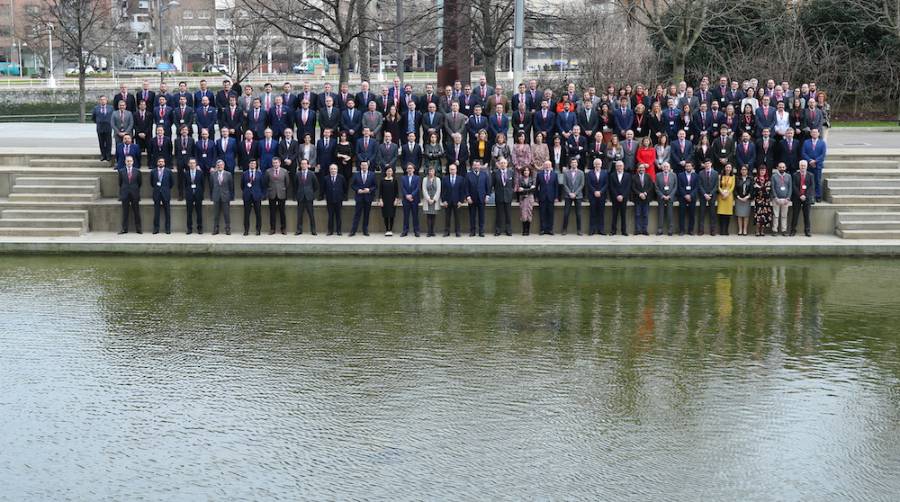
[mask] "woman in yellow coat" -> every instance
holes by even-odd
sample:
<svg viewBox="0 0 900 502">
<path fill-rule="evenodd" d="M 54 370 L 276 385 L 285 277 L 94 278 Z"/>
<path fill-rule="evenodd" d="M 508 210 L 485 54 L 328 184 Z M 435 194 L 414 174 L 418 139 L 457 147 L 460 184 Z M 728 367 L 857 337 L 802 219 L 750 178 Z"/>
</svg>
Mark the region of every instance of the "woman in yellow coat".
<svg viewBox="0 0 900 502">
<path fill-rule="evenodd" d="M 718 225 L 721 235 L 729 235 L 730 220 L 734 209 L 734 199 L 735 177 L 732 164 L 726 164 L 719 178 L 719 185 L 717 211 L 719 220 Z"/>
</svg>

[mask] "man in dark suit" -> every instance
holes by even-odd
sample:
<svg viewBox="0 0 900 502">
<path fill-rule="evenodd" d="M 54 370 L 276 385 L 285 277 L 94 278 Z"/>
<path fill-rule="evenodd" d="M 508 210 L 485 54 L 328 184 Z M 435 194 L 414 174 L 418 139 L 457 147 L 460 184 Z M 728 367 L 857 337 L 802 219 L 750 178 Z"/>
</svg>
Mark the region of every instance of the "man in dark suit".
<svg viewBox="0 0 900 502">
<path fill-rule="evenodd" d="M 190 108 L 195 108 L 194 95 L 188 91 L 186 81 L 181 81 L 178 85 L 178 90 L 172 94 L 172 99 L 175 104 L 180 103 L 180 99 L 183 97 L 185 100 L 185 105 Z"/>
<path fill-rule="evenodd" d="M 309 160 L 302 158 L 295 180 L 295 198 L 298 204 L 297 209 L 297 224 L 295 235 L 301 235 L 303 232 L 303 225 L 304 213 L 309 216 L 311 234 L 316 236 L 316 229 L 313 205 L 319 191 L 319 184 L 318 179 L 310 168 Z"/>
<path fill-rule="evenodd" d="M 225 108 L 220 109 L 220 116 L 218 122 L 220 126 L 227 128 L 234 134 L 235 138 L 239 137 L 245 133 L 245 116 L 243 111 L 237 103 L 237 98 L 232 96 Z"/>
<path fill-rule="evenodd" d="M 305 136 L 308 135 L 314 140 L 316 136 L 315 131 L 317 121 L 316 112 L 310 107 L 310 103 L 304 98 L 294 113 L 294 123 L 297 129 L 297 140 L 302 142 Z"/>
<path fill-rule="evenodd" d="M 259 98 L 254 99 L 252 109 L 247 112 L 246 123 L 246 129 L 254 132 L 254 138 L 258 139 L 263 138 L 264 132 L 267 127 L 268 119 L 267 111 L 263 109 Z"/>
<path fill-rule="evenodd" d="M 120 92 L 114 96 L 112 104 L 115 109 L 118 110 L 120 106 L 118 104 L 120 101 L 125 103 L 125 107 L 126 111 L 130 112 L 134 112 L 136 109 L 136 103 L 135 96 L 128 93 L 127 84 L 120 84 Z"/>
<path fill-rule="evenodd" d="M 555 113 L 549 110 L 549 102 L 545 100 L 542 100 L 539 110 L 533 113 L 532 121 L 535 134 L 539 132 L 543 133 L 545 138 L 544 143 L 549 143 L 549 138 L 552 138 L 555 131 L 556 119 Z"/>
<path fill-rule="evenodd" d="M 714 166 L 717 171 L 721 172 L 725 165 L 734 162 L 735 154 L 735 142 L 728 134 L 729 130 L 727 126 L 720 127 L 720 134 L 712 142 L 710 147 L 713 153 L 714 162 Z"/>
<path fill-rule="evenodd" d="M 369 107 L 369 103 L 376 101 L 376 97 L 370 90 L 370 85 L 368 81 L 363 81 L 360 86 L 361 90 L 355 97 L 355 104 L 359 111 L 366 111 Z"/>
<path fill-rule="evenodd" d="M 123 140 L 126 134 L 130 135 L 133 134 L 134 123 L 133 114 L 126 109 L 126 102 L 123 100 L 119 100 L 116 111 L 111 116 L 111 126 L 114 136 L 116 144 L 120 144 Z"/>
<path fill-rule="evenodd" d="M 526 110 L 532 110 L 532 97 L 527 91 L 524 83 L 520 83 L 518 86 L 518 92 L 514 93 L 512 96 L 510 104 L 512 110 L 516 111 L 521 109 L 523 104 Z"/>
<path fill-rule="evenodd" d="M 451 162 L 448 166 L 448 175 L 443 178 L 442 183 L 441 204 L 445 210 L 445 228 L 444 237 L 450 236 L 451 220 L 454 222 L 454 229 L 456 237 L 460 237 L 460 226 L 458 210 L 460 206 L 466 199 L 466 181 L 462 176 L 458 175 L 458 169 L 456 164 Z"/>
<path fill-rule="evenodd" d="M 199 169 L 205 174 L 205 184 L 210 187 L 210 198 L 212 195 L 212 185 L 209 178 L 210 174 L 214 171 L 216 163 L 216 150 L 214 141 L 209 138 L 209 131 L 201 131 L 200 139 L 196 141 L 194 148 L 194 157 L 197 161 Z M 231 194 L 234 191 L 232 186 Z"/>
<path fill-rule="evenodd" d="M 297 99 L 300 104 L 305 100 L 309 103 L 310 109 L 315 113 L 318 109 L 318 103 L 319 97 L 316 93 L 311 90 L 311 86 L 307 81 L 302 84 L 303 90 L 297 93 Z"/>
<path fill-rule="evenodd" d="M 433 85 L 429 83 L 425 85 L 425 92 L 423 96 L 417 98 L 417 109 L 421 110 L 423 114 L 427 112 L 429 108 L 428 105 L 434 102 L 435 106 L 435 112 L 438 108 L 439 97 L 434 91 Z"/>
<path fill-rule="evenodd" d="M 359 171 L 353 175 L 351 186 L 355 199 L 355 203 L 354 214 L 351 227 L 350 236 L 354 236 L 361 221 L 362 223 L 362 230 L 364 237 L 369 235 L 368 229 L 371 206 L 375 198 L 376 182 L 374 173 L 369 171 L 369 162 L 365 160 L 359 163 Z"/>
<path fill-rule="evenodd" d="M 407 135 L 408 141 L 402 145 L 400 152 L 400 160 L 401 164 L 404 168 L 410 164 L 414 165 L 417 172 L 419 172 L 422 166 L 423 154 L 421 146 L 416 141 L 416 134 L 410 131 Z"/>
<path fill-rule="evenodd" d="M 283 103 L 283 99 L 281 95 L 275 96 L 275 103 L 268 113 L 269 128 L 271 128 L 275 139 L 280 141 L 283 136 L 284 131 L 293 127 L 291 110 Z"/>
<path fill-rule="evenodd" d="M 328 174 L 324 176 L 322 184 L 322 191 L 326 202 L 328 215 L 328 231 L 327 235 L 333 235 L 335 232 L 339 237 L 341 234 L 341 215 L 342 205 L 347 193 L 345 180 L 342 175 L 338 174 L 338 168 L 336 164 L 332 164 L 328 166 Z"/>
<path fill-rule="evenodd" d="M 803 213 L 804 229 L 804 235 L 811 238 L 810 208 L 814 200 L 815 177 L 807 170 L 808 162 L 800 160 L 799 165 L 799 171 L 793 174 L 792 187 L 792 198 L 791 225 L 790 236 L 796 235 L 796 229 L 800 213 Z"/>
<path fill-rule="evenodd" d="M 492 115 L 490 117 L 488 121 L 488 126 L 489 138 L 492 143 L 496 141 L 496 136 L 501 133 L 505 135 L 508 135 L 510 121 L 508 116 L 504 112 L 504 108 L 502 104 L 497 104 Z"/>
<path fill-rule="evenodd" d="M 123 142 L 116 147 L 116 156 L 115 154 L 116 164 L 115 168 L 118 170 L 125 167 L 125 158 L 130 156 L 133 160 L 133 164 L 135 168 L 140 169 L 140 150 L 138 146 L 132 142 L 132 138 L 130 135 L 126 135 Z"/>
<path fill-rule="evenodd" d="M 285 209 L 289 183 L 289 172 L 281 166 L 282 160 L 276 156 L 272 159 L 272 167 L 264 171 L 264 183 L 263 187 L 266 193 L 269 204 L 270 235 L 275 235 L 276 215 L 280 221 L 280 230 L 282 235 L 286 235 L 286 213 Z"/>
<path fill-rule="evenodd" d="M 215 106 L 219 109 L 224 109 L 228 107 L 230 102 L 230 97 L 238 98 L 238 94 L 232 90 L 232 84 L 230 80 L 227 79 L 223 81 L 223 88 L 216 93 L 215 100 Z"/>
<path fill-rule="evenodd" d="M 215 110 L 215 95 L 212 91 L 208 89 L 208 85 L 206 79 L 201 79 L 199 82 L 199 90 L 193 94 L 193 102 L 197 107 L 202 106 L 203 102 L 203 98 L 207 98 L 207 102 L 209 103 L 209 106 Z"/>
<path fill-rule="evenodd" d="M 399 147 L 392 140 L 392 136 L 390 132 L 386 131 L 384 133 L 384 141 L 377 146 L 375 161 L 376 170 L 383 173 L 384 173 L 389 166 L 396 172 L 399 158 Z"/>
<path fill-rule="evenodd" d="M 572 134 L 572 130 L 577 124 L 577 118 L 575 113 L 571 110 L 571 106 L 568 102 L 564 104 L 563 111 L 557 114 L 555 128 L 556 132 L 561 135 L 565 143 Z M 549 140 L 547 143 L 550 144 Z"/>
<path fill-rule="evenodd" d="M 174 154 L 174 163 L 176 167 L 177 179 L 177 192 L 179 201 L 184 199 L 184 174 L 188 166 L 189 160 L 194 158 L 195 144 L 195 140 L 190 136 L 186 127 L 183 127 L 179 136 L 173 140 Z"/>
<path fill-rule="evenodd" d="M 252 131 L 246 131 L 243 140 L 239 141 L 236 146 L 237 160 L 238 164 L 242 170 L 246 171 L 249 167 L 250 160 L 259 158 L 259 144 L 254 140 Z"/>
<path fill-rule="evenodd" d="M 600 235 L 605 235 L 604 215 L 608 189 L 608 172 L 602 168 L 603 164 L 602 159 L 597 158 L 593 160 L 593 169 L 587 173 L 585 182 L 588 201 L 590 205 L 589 222 L 589 235 L 599 234 Z"/>
<path fill-rule="evenodd" d="M 242 198 L 243 202 L 244 216 L 243 224 L 244 235 L 248 235 L 250 227 L 250 215 L 252 211 L 255 215 L 255 225 L 256 235 L 260 235 L 261 231 L 261 202 L 265 194 L 264 181 L 264 177 L 259 170 L 255 159 L 250 159 L 248 168 L 243 171 L 241 178 Z"/>
<path fill-rule="evenodd" d="M 756 116 L 756 136 L 759 137 L 762 135 L 762 130 L 767 128 L 774 131 L 776 116 L 776 110 L 770 104 L 770 99 L 768 96 L 764 96 L 761 101 L 759 108 L 758 107 L 755 114 Z"/>
<path fill-rule="evenodd" d="M 173 176 L 164 159 L 158 157 L 156 167 L 150 170 L 150 179 L 154 206 L 153 229 L 153 234 L 158 234 L 160 229 L 160 212 L 162 208 L 164 214 L 165 222 L 164 228 L 166 234 L 171 234 L 171 210 L 170 206 L 171 198 L 171 193 L 174 182 Z"/>
<path fill-rule="evenodd" d="M 698 174 L 698 183 L 699 193 L 698 198 L 699 202 L 698 235 L 703 235 L 704 231 L 705 217 L 708 216 L 710 223 L 710 235 L 715 236 L 717 228 L 717 215 L 718 173 L 712 169 L 712 163 L 708 159 L 704 164 L 702 172 Z"/>
<path fill-rule="evenodd" d="M 323 135 L 326 129 L 330 129 L 334 132 L 338 131 L 341 125 L 341 116 L 340 111 L 337 106 L 334 105 L 334 100 L 329 95 L 325 100 L 324 104 L 319 109 L 317 115 L 317 120 L 320 130 L 320 134 Z"/>
<path fill-rule="evenodd" d="M 532 137 L 532 120 L 533 122 L 532 112 L 528 109 L 524 103 L 520 103 L 517 110 L 511 114 L 512 140 L 508 143 L 517 143 L 520 134 L 524 134 L 526 143 L 531 143 Z"/>
<path fill-rule="evenodd" d="M 483 103 L 478 96 L 472 93 L 471 85 L 466 85 L 463 93 L 459 98 L 460 112 L 468 117 L 473 115 L 475 106 L 483 106 Z"/>
<path fill-rule="evenodd" d="M 156 131 L 156 136 L 151 142 L 148 147 L 148 165 L 153 166 L 157 166 L 157 160 L 161 158 L 164 159 L 166 165 L 170 165 L 172 158 L 172 142 L 170 138 L 165 135 L 163 126 L 157 126 Z"/>
<path fill-rule="evenodd" d="M 469 236 L 473 238 L 476 234 L 484 238 L 485 209 L 486 199 L 491 193 L 491 185 L 490 174 L 483 171 L 481 162 L 476 160 L 472 165 L 472 169 L 466 176 L 466 185 L 465 187 L 466 199 L 469 209 L 470 232 Z"/>
<path fill-rule="evenodd" d="M 122 209 L 122 218 L 120 234 L 128 233 L 129 210 L 134 214 L 134 219 L 135 229 L 138 234 L 142 234 L 141 227 L 141 219 L 139 206 L 141 185 L 141 174 L 138 169 L 133 166 L 133 159 L 130 157 L 125 157 L 125 166 L 118 171 L 119 200 L 121 201 Z"/>
<path fill-rule="evenodd" d="M 620 224 L 622 231 L 621 235 L 627 236 L 626 213 L 627 203 L 631 195 L 633 189 L 631 175 L 624 170 L 624 162 L 620 161 L 616 161 L 615 166 L 615 171 L 609 177 L 609 197 L 612 202 L 612 231 L 610 235 L 615 235 Z"/>
<path fill-rule="evenodd" d="M 598 130 L 600 120 L 598 112 L 594 110 L 590 100 L 583 100 L 583 109 L 578 112 L 577 117 L 577 123 L 580 127 L 582 134 L 588 139 L 593 137 L 595 132 Z"/>
<path fill-rule="evenodd" d="M 671 172 L 671 165 L 667 162 L 663 162 L 661 172 L 657 174 L 655 186 L 656 197 L 658 201 L 658 210 L 657 235 L 662 235 L 666 220 L 668 221 L 667 232 L 670 237 L 673 233 L 674 221 L 674 215 L 673 210 L 678 188 L 678 183 L 676 175 Z"/>
<path fill-rule="evenodd" d="M 189 133 L 193 135 L 193 126 L 195 119 L 195 111 L 191 107 L 187 105 L 187 98 L 184 96 L 180 96 L 178 105 L 172 110 L 172 121 L 178 132 L 183 127 L 188 127 Z"/>
<path fill-rule="evenodd" d="M 205 95 L 199 103 L 199 105 L 196 109 L 194 115 L 198 132 L 203 129 L 207 129 L 209 131 L 214 131 L 217 123 L 217 117 L 218 113 L 214 107 L 210 105 L 209 99 Z"/>
<path fill-rule="evenodd" d="M 351 143 L 355 142 L 360 136 L 361 132 L 361 125 L 363 114 L 361 111 L 356 109 L 354 98 L 347 99 L 345 110 L 341 114 L 340 128 L 342 132 L 346 131 L 349 139 Z"/>
<path fill-rule="evenodd" d="M 187 224 L 187 234 L 190 235 L 193 231 L 193 218 L 196 214 L 197 233 L 202 235 L 202 209 L 204 176 L 197 165 L 196 159 L 190 158 L 188 161 L 188 166 L 184 176 L 184 191 L 186 204 Z"/>
<path fill-rule="evenodd" d="M 362 162 L 366 162 L 370 165 L 374 165 L 376 158 L 378 147 L 376 140 L 371 137 L 371 131 L 367 128 L 362 129 L 362 136 L 356 142 L 355 149 L 356 165 L 358 169 Z"/>
<path fill-rule="evenodd" d="M 283 139 L 279 142 L 277 155 L 282 159 L 282 167 L 288 170 L 289 174 L 289 182 L 292 184 L 294 180 L 294 175 L 296 172 L 300 156 L 299 143 L 293 137 L 293 129 L 285 129 Z"/>
<path fill-rule="evenodd" d="M 316 95 L 316 111 L 321 110 L 329 106 L 338 107 L 337 103 L 338 95 L 333 92 L 332 84 L 326 83 L 323 88 L 323 92 Z M 331 98 L 331 105 L 328 104 L 328 98 Z"/>
<path fill-rule="evenodd" d="M 216 159 L 222 159 L 225 163 L 225 168 L 234 178 L 237 162 L 236 158 L 237 150 L 236 139 L 230 136 L 230 132 L 226 127 L 221 130 L 222 135 L 215 143 L 215 155 Z"/>
<path fill-rule="evenodd" d="M 765 165 L 768 167 L 775 165 L 776 146 L 775 141 L 770 135 L 770 131 L 768 128 L 764 128 L 762 132 L 762 137 L 757 140 L 755 145 L 756 155 L 755 162 L 752 167 L 754 168 L 760 165 Z"/>
<path fill-rule="evenodd" d="M 460 176 L 465 176 L 467 170 L 467 166 L 469 158 L 468 149 L 466 145 L 462 141 L 462 135 L 459 133 L 454 133 L 451 137 L 451 143 L 446 150 L 447 164 L 456 164 Z"/>
<path fill-rule="evenodd" d="M 284 82 L 282 88 L 282 92 L 281 96 L 283 105 L 286 106 L 291 113 L 299 106 L 299 102 L 296 95 L 292 94 L 292 84 L 289 82 Z"/>
<path fill-rule="evenodd" d="M 536 175 L 536 197 L 539 204 L 540 222 L 540 235 L 553 235 L 554 205 L 558 196 L 558 180 L 557 175 L 553 170 L 553 165 L 549 160 L 544 162 L 542 171 Z"/>
<path fill-rule="evenodd" d="M 164 96 L 158 96 L 159 105 L 153 109 L 154 122 L 157 130 L 161 127 L 163 128 L 163 133 L 166 137 L 170 137 L 172 134 L 172 110 Z"/>
<path fill-rule="evenodd" d="M 751 172 L 754 172 L 757 166 L 756 161 L 756 147 L 751 140 L 749 133 L 743 132 L 741 136 L 741 141 L 735 145 L 735 158 L 738 168 L 745 165 L 749 167 Z"/>
<path fill-rule="evenodd" d="M 92 112 L 92 120 L 96 125 L 96 130 L 100 152 L 101 161 L 110 161 L 111 150 L 112 146 L 112 127 L 111 120 L 113 111 L 112 107 L 108 104 L 106 96 L 100 96 L 99 100 L 99 104 L 95 106 Z"/>
<path fill-rule="evenodd" d="M 324 179 L 329 173 L 330 167 L 335 160 L 335 151 L 337 142 L 332 136 L 332 129 L 324 129 L 322 138 L 317 141 L 316 148 L 316 159 L 318 164 L 317 171 L 319 178 L 319 186 L 324 189 Z M 325 193 L 323 189 L 322 194 Z M 321 195 L 320 200 L 323 195 Z"/>
<path fill-rule="evenodd" d="M 147 102 L 141 101 L 137 105 L 138 109 L 133 113 L 134 134 L 133 138 L 135 142 L 142 151 L 146 151 L 150 140 L 153 134 L 154 124 L 152 113 L 147 108 Z"/>
<path fill-rule="evenodd" d="M 422 119 L 423 143 L 427 143 L 432 133 L 437 134 L 439 143 L 441 142 L 444 125 L 444 115 L 437 111 L 437 107 L 436 102 L 432 102 L 427 105 L 427 111 L 423 114 Z"/>
<path fill-rule="evenodd" d="M 670 160 L 672 165 L 677 173 L 683 172 L 686 168 L 686 163 L 691 163 L 694 155 L 694 147 L 690 140 L 686 139 L 686 134 L 684 130 L 680 129 L 677 134 L 677 139 L 672 143 L 670 151 Z"/>
<path fill-rule="evenodd" d="M 793 129 L 786 129 L 784 140 L 778 145 L 776 158 L 778 163 L 785 163 L 788 172 L 794 174 L 799 168 L 799 163 L 801 156 L 801 146 L 799 141 L 795 138 Z"/>
<path fill-rule="evenodd" d="M 619 107 L 616 108 L 613 115 L 613 119 L 614 131 L 621 139 L 625 139 L 625 132 L 629 130 L 634 120 L 634 112 L 628 107 L 628 98 L 623 96 L 619 101 Z"/>
<path fill-rule="evenodd" d="M 466 127 L 467 134 L 469 141 L 469 151 L 472 152 L 477 141 L 478 132 L 481 130 L 487 130 L 488 126 L 486 117 L 482 116 L 482 109 L 481 105 L 475 105 L 473 113 L 469 116 Z"/>
<path fill-rule="evenodd" d="M 649 235 L 648 231 L 649 209 L 650 202 L 655 191 L 653 181 L 646 172 L 647 164 L 639 163 L 637 167 L 637 173 L 633 175 L 632 188 L 632 193 L 635 209 L 635 234 L 640 235 Z"/>
<path fill-rule="evenodd" d="M 499 159 L 497 168 L 493 174 L 493 185 L 492 190 L 495 195 L 495 236 L 499 236 L 501 232 L 508 236 L 512 236 L 511 229 L 511 205 L 514 195 L 514 175 L 512 170 L 508 168 L 508 161 L 505 159 Z"/>
<path fill-rule="evenodd" d="M 815 179 L 815 198 L 816 202 L 821 201 L 821 182 L 825 158 L 827 151 L 826 142 L 819 138 L 819 130 L 814 128 L 810 130 L 811 137 L 804 142 L 801 152 L 801 156 L 802 160 L 806 160 L 808 164 L 808 169 L 813 175 Z"/>
<path fill-rule="evenodd" d="M 135 99 L 138 105 L 141 101 L 145 102 L 148 110 L 152 112 L 156 105 L 157 104 L 155 91 L 150 89 L 150 84 L 148 80 L 144 80 L 142 84 L 142 89 L 135 92 Z"/>
<path fill-rule="evenodd" d="M 422 122 L 422 114 L 416 110 L 415 102 L 410 102 L 403 113 L 401 115 L 401 127 L 405 134 L 415 133 L 415 141 L 418 141 Z"/>
<path fill-rule="evenodd" d="M 679 235 L 693 235 L 695 220 L 695 212 L 699 190 L 699 183 L 697 175 L 694 171 L 692 162 L 688 161 L 683 172 L 677 175 L 677 195 L 679 203 Z"/>
<path fill-rule="evenodd" d="M 211 192 L 211 196 L 214 206 L 214 226 L 213 235 L 219 234 L 219 222 L 222 215 L 224 215 L 226 235 L 230 235 L 230 203 L 233 198 L 233 181 L 230 173 L 226 172 L 224 161 L 218 160 L 215 165 L 215 170 L 210 176 L 210 180 L 212 185 Z"/>
<path fill-rule="evenodd" d="M 411 164 L 406 164 L 406 175 L 402 176 L 400 180 L 400 196 L 404 215 L 403 230 L 400 237 L 407 236 L 411 226 L 416 237 L 420 237 L 420 231 L 418 213 L 418 208 L 421 198 L 421 178 L 415 174 L 416 168 Z"/>
</svg>

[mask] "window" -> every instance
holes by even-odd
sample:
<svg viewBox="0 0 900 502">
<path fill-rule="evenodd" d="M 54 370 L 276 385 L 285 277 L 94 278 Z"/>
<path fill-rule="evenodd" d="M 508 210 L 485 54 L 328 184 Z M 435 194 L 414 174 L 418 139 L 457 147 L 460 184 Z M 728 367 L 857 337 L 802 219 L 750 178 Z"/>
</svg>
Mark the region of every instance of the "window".
<svg viewBox="0 0 900 502">
<path fill-rule="evenodd" d="M 192 19 L 194 18 L 194 14 L 192 10 L 187 9 L 183 11 L 183 19 L 187 20 Z"/>
<path fill-rule="evenodd" d="M 197 18 L 200 19 L 210 19 L 211 17 L 211 12 L 208 10 L 204 9 L 202 10 L 198 10 L 197 13 Z"/>
</svg>

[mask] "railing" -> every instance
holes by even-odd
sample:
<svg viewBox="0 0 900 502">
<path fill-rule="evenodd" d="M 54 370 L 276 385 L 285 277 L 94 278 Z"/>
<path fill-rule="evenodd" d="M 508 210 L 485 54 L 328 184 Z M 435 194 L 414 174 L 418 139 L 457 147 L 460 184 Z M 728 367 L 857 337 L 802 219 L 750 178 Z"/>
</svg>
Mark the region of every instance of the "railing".
<svg viewBox="0 0 900 502">
<path fill-rule="evenodd" d="M 0 115 L 0 123 L 40 122 L 55 123 L 74 123 L 78 122 L 79 113 L 58 113 L 54 114 L 34 114 L 12 115 Z M 84 119 L 89 120 L 91 114 L 86 114 Z"/>
</svg>

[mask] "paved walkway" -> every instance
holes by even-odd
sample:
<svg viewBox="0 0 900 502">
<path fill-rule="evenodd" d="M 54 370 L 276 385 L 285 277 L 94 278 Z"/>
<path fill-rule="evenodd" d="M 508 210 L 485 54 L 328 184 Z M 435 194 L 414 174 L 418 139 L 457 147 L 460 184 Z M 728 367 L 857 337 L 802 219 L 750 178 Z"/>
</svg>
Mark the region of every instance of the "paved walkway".
<svg viewBox="0 0 900 502">
<path fill-rule="evenodd" d="M 243 236 L 239 227 L 230 236 L 205 234 L 201 235 L 134 233 L 123 235 L 104 232 L 91 232 L 78 237 L 0 237 L 0 253 L 84 253 L 145 254 L 298 255 L 378 255 L 391 256 L 456 255 L 460 256 L 511 255 L 526 257 L 543 256 L 586 256 L 605 257 L 614 256 L 688 257 L 737 256 L 768 258 L 779 256 L 900 256 L 900 240 L 845 240 L 832 235 L 815 235 L 811 237 L 699 236 L 580 236 L 572 235 L 495 237 L 491 235 L 484 237 L 407 237 L 375 235 L 349 237 L 346 233 L 342 236 L 279 235 Z"/>
<path fill-rule="evenodd" d="M 50 136 L 52 147 L 66 147 L 70 153 L 93 153 L 98 150 L 94 124 L 58 124 L 36 123 L 0 123 L 0 147 L 35 148 L 51 147 L 45 137 Z M 900 148 L 900 128 L 895 132 L 858 130 L 853 128 L 835 128 L 830 131 L 829 144 L 830 148 Z"/>
</svg>

